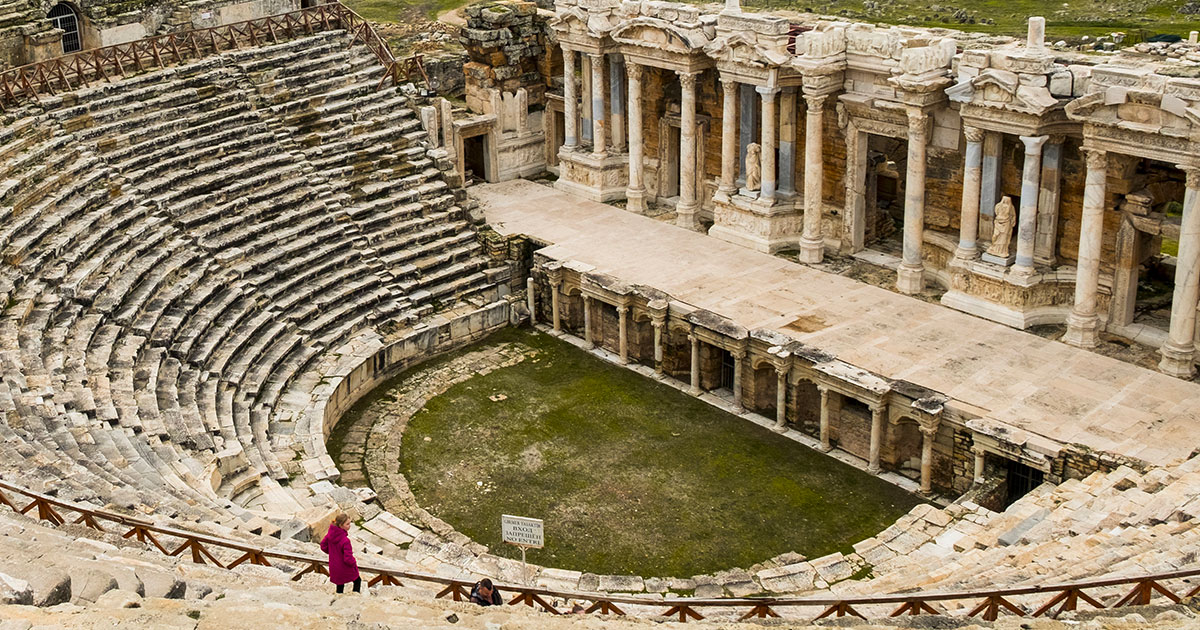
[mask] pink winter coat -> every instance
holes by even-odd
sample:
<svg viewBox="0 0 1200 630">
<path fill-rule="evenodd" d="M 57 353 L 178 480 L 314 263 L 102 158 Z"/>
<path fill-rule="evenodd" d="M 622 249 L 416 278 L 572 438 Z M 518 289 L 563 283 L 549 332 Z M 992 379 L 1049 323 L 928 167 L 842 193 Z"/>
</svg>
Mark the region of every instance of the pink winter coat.
<svg viewBox="0 0 1200 630">
<path fill-rule="evenodd" d="M 330 581 L 336 585 L 351 583 L 360 577 L 356 561 L 353 554 L 351 542 L 345 530 L 335 524 L 331 524 L 327 534 L 320 544 L 321 550 L 329 555 L 329 569 Z"/>
</svg>

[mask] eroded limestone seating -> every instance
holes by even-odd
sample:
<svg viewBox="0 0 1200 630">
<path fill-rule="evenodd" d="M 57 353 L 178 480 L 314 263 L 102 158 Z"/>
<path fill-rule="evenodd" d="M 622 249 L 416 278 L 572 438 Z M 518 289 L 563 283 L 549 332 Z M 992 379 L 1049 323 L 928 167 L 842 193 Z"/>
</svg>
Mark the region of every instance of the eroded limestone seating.
<svg viewBox="0 0 1200 630">
<path fill-rule="evenodd" d="M 292 514 L 312 507 L 305 478 L 294 467 L 291 434 L 313 387 L 323 379 L 320 358 L 334 354 L 364 332 L 405 327 L 461 300 L 484 304 L 496 299 L 504 270 L 490 267 L 462 208 L 463 192 L 447 181 L 448 163 L 427 153 L 409 98 L 393 87 L 376 91 L 381 69 L 373 55 L 337 31 L 272 46 L 235 52 L 55 97 L 5 116 L 0 132 L 0 292 L 8 305 L 0 318 L 0 407 L 8 416 L 0 425 L 0 468 L 25 485 L 48 489 L 65 498 L 140 510 L 164 518 L 242 529 L 258 513 Z"/>
</svg>

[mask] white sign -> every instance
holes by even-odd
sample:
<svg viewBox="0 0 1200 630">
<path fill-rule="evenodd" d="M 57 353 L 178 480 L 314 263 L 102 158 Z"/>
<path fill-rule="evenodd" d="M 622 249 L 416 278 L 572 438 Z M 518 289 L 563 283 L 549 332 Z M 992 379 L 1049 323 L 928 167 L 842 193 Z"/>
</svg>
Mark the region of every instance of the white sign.
<svg viewBox="0 0 1200 630">
<path fill-rule="evenodd" d="M 502 527 L 502 538 L 503 542 L 524 547 L 541 549 L 544 545 L 543 520 L 509 515 L 502 515 L 501 523 Z"/>
</svg>

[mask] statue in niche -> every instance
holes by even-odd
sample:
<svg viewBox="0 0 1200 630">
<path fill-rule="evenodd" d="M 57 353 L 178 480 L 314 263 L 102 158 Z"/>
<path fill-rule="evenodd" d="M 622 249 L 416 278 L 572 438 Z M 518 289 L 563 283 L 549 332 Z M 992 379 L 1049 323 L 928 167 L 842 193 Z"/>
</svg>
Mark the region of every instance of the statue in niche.
<svg viewBox="0 0 1200 630">
<path fill-rule="evenodd" d="M 1010 196 L 1005 195 L 995 206 L 992 239 L 991 244 L 987 250 L 988 254 L 1000 258 L 1007 258 L 1011 252 L 1011 243 L 1013 227 L 1015 222 L 1015 209 Z"/>
<path fill-rule="evenodd" d="M 749 191 L 756 191 L 760 189 L 761 181 L 761 146 L 757 143 L 750 143 L 747 146 L 746 161 L 745 188 Z"/>
</svg>

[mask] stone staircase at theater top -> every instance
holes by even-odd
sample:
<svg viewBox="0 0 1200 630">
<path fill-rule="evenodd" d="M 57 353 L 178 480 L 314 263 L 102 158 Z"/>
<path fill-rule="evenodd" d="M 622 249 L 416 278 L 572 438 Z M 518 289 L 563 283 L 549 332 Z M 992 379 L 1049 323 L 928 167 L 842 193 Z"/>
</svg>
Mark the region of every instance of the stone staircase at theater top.
<svg viewBox="0 0 1200 630">
<path fill-rule="evenodd" d="M 483 256 L 446 159 L 426 149 L 413 104 L 397 87 L 376 88 L 381 70 L 373 55 L 337 30 L 266 47 L 233 52 L 53 97 L 6 114 L 0 136 L 0 290 L 7 306 L 0 318 L 0 404 L 8 419 L 0 424 L 0 466 L 28 486 L 51 488 L 65 498 L 118 505 L 189 522 L 208 521 L 237 525 L 253 513 L 296 513 L 312 506 L 292 434 L 313 428 L 302 415 L 326 359 L 363 336 L 409 326 L 457 303 L 495 301 L 508 272 Z"/>
</svg>

